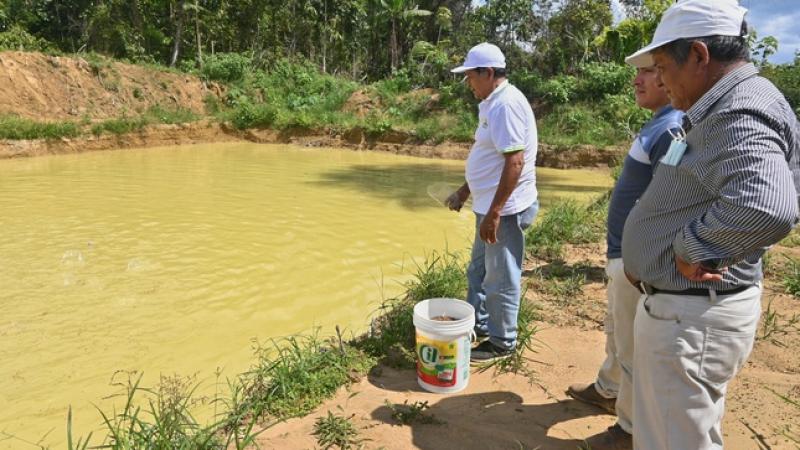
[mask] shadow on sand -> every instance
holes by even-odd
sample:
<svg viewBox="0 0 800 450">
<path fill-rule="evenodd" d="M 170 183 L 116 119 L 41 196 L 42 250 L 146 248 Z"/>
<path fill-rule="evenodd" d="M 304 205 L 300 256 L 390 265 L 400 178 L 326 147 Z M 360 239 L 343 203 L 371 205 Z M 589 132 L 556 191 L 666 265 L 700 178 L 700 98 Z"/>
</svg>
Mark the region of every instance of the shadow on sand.
<svg viewBox="0 0 800 450">
<path fill-rule="evenodd" d="M 557 450 L 564 449 L 575 450 L 583 439 L 570 438 L 570 430 L 574 430 L 575 426 L 558 427 L 564 423 L 585 417 L 603 415 L 601 411 L 571 399 L 565 400 L 552 399 L 543 404 L 524 404 L 521 395 L 508 391 L 451 394 L 446 396 L 434 396 L 434 400 L 428 400 L 429 408 L 424 411 L 425 416 L 433 416 L 438 423 L 413 423 L 402 425 L 392 416 L 393 410 L 389 405 L 379 407 L 371 412 L 371 419 L 395 426 L 410 426 L 414 448 L 427 450 L 452 449 L 458 450 L 477 449 L 508 450 L 553 449 Z M 419 394 L 422 399 L 431 395 L 419 387 L 414 371 L 388 369 L 369 377 L 370 383 L 384 390 Z M 534 385 L 530 389 L 539 389 Z"/>
<path fill-rule="evenodd" d="M 534 449 L 575 450 L 583 440 L 570 438 L 563 430 L 552 433 L 551 429 L 561 423 L 583 417 L 599 414 L 595 409 L 572 400 L 558 401 L 545 404 L 524 404 L 520 396 L 511 392 L 499 391 L 482 393 L 449 396 L 430 405 L 425 414 L 434 416 L 438 423 L 431 424 L 411 423 L 412 441 L 415 448 L 427 450 L 442 449 Z M 392 409 L 387 405 L 372 411 L 372 418 L 393 425 L 400 425 L 392 416 Z"/>
</svg>

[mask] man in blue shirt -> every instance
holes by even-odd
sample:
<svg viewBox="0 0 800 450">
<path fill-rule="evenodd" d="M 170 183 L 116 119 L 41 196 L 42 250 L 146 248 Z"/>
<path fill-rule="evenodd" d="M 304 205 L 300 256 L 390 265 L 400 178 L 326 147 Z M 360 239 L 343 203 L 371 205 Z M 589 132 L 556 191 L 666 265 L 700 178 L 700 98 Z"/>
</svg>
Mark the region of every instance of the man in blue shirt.
<svg viewBox="0 0 800 450">
<path fill-rule="evenodd" d="M 591 449 L 616 448 L 633 448 L 622 446 L 604 445 L 611 432 L 619 437 L 618 441 L 630 444 L 632 429 L 632 389 L 633 327 L 635 312 L 641 293 L 625 279 L 621 245 L 624 224 L 629 212 L 647 187 L 662 157 L 668 151 L 672 138 L 672 133 L 680 129 L 683 114 L 670 106 L 668 97 L 657 77 L 657 70 L 652 66 L 638 69 L 634 82 L 636 105 L 653 111 L 654 116 L 642 129 L 632 144 L 624 162 L 622 171 L 613 191 L 609 207 L 607 241 L 607 261 L 606 271 L 608 279 L 607 291 L 608 307 L 605 323 L 606 341 L 606 358 L 599 370 L 596 382 L 589 384 L 576 384 L 569 387 L 567 394 L 580 401 L 592 404 L 618 416 L 617 424 L 607 432 L 590 439 Z"/>
</svg>

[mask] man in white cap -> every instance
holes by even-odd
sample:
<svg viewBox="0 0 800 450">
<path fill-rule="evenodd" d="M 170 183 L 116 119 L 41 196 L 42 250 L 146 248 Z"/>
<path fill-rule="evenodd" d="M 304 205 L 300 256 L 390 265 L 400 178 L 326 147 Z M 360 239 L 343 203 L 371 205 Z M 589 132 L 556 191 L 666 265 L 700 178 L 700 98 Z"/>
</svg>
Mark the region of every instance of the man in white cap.
<svg viewBox="0 0 800 450">
<path fill-rule="evenodd" d="M 481 43 L 470 50 L 463 64 L 451 71 L 465 74 L 465 79 L 476 98 L 480 99 L 477 129 L 474 142 L 466 163 L 466 182 L 446 200 L 450 210 L 459 211 L 469 196 L 473 196 L 473 208 L 476 218 L 476 232 L 467 274 L 469 286 L 467 300 L 475 309 L 476 320 L 475 331 L 481 343 L 471 351 L 471 360 L 476 363 L 486 363 L 513 355 L 517 341 L 517 320 L 520 302 L 520 284 L 524 254 L 524 231 L 534 221 L 538 208 L 538 201 L 535 176 L 535 161 L 537 149 L 537 130 L 534 115 L 529 103 L 521 92 L 507 81 L 505 57 L 499 48 L 489 43 Z"/>
<path fill-rule="evenodd" d="M 663 15 L 651 44 L 625 59 L 636 67 L 655 65 L 673 106 L 686 112 L 682 133 L 674 138 L 645 193 L 631 211 L 623 228 L 622 253 L 627 278 L 643 292 L 634 322 L 633 397 L 633 447 L 642 450 L 702 450 L 723 448 L 721 423 L 727 386 L 751 353 L 761 309 L 761 258 L 767 248 L 787 235 L 798 220 L 798 183 L 800 179 L 800 133 L 795 115 L 782 94 L 749 63 L 749 50 L 746 40 L 745 10 L 734 0 L 683 0 L 671 6 Z M 619 448 L 617 436 L 607 433 L 589 439 L 592 449 Z"/>
</svg>

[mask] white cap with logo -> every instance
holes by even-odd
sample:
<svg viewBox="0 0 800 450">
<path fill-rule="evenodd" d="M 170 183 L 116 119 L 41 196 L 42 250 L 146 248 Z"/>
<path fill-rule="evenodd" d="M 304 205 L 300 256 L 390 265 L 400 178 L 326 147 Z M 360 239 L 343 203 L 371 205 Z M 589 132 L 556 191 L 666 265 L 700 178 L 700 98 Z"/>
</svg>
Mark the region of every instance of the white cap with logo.
<svg viewBox="0 0 800 450">
<path fill-rule="evenodd" d="M 464 62 L 462 65 L 451 70 L 454 73 L 462 73 L 469 70 L 481 67 L 504 68 L 506 67 L 505 57 L 500 49 L 496 46 L 492 44 L 484 42 L 475 46 L 470 49 Z"/>
<path fill-rule="evenodd" d="M 664 45 L 681 38 L 692 38 L 719 35 L 726 36 L 742 36 L 742 25 L 747 9 L 740 6 L 736 0 L 681 0 L 671 6 L 663 15 L 658 25 L 651 43 L 626 58 L 627 63 L 636 67 L 648 67 L 653 65 L 652 51 Z"/>
</svg>

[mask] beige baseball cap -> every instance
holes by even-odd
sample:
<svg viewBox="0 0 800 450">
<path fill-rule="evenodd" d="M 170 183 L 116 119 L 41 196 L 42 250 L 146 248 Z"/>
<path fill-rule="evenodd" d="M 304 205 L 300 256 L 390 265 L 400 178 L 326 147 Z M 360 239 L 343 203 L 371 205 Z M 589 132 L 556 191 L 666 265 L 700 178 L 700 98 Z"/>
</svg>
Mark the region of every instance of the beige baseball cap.
<svg viewBox="0 0 800 450">
<path fill-rule="evenodd" d="M 736 0 L 681 0 L 671 6 L 663 15 L 656 29 L 651 43 L 626 58 L 627 63 L 636 67 L 648 67 L 654 64 L 651 54 L 653 50 L 678 39 L 719 35 L 726 36 L 742 36 L 742 25 L 747 9 L 740 6 Z"/>
</svg>

